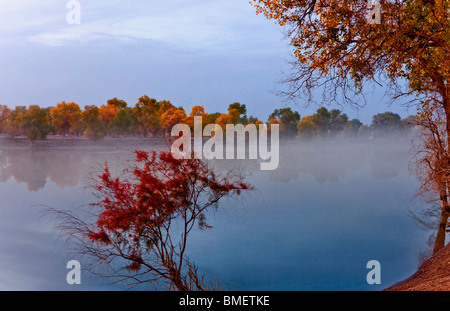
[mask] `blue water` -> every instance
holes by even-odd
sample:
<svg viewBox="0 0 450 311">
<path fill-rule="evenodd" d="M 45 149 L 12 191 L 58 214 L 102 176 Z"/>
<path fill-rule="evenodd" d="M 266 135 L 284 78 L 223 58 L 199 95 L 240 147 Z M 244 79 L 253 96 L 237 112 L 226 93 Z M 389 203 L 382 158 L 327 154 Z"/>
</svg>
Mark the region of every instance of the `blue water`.
<svg viewBox="0 0 450 311">
<path fill-rule="evenodd" d="M 211 230 L 193 232 L 189 241 L 189 255 L 209 281 L 219 281 L 221 288 L 243 290 L 381 290 L 409 276 L 417 269 L 422 252 L 427 251 L 427 242 L 433 231 L 423 229 L 410 214 L 422 208 L 414 197 L 419 183 L 408 167 L 411 157 L 409 140 L 389 139 L 373 141 L 325 141 L 293 144 L 285 143 L 281 146 L 280 167 L 274 171 L 260 171 L 257 161 L 217 161 L 212 163 L 219 171 L 239 166 L 249 174 L 246 181 L 255 187 L 255 191 L 243 195 L 236 200 L 223 201 L 220 210 L 207 214 L 207 221 L 215 227 Z M 0 290 L 123 290 L 125 286 L 108 284 L 109 280 L 102 279 L 83 271 L 82 284 L 69 286 L 66 282 L 66 263 L 73 258 L 83 263 L 85 259 L 72 253 L 54 228 L 55 220 L 42 214 L 46 207 L 74 210 L 93 201 L 88 176 L 107 160 L 117 174 L 132 156 L 128 151 L 92 150 L 17 149 L 0 151 Z M 381 264 L 381 285 L 368 285 L 366 264 L 370 260 L 378 260 Z"/>
</svg>

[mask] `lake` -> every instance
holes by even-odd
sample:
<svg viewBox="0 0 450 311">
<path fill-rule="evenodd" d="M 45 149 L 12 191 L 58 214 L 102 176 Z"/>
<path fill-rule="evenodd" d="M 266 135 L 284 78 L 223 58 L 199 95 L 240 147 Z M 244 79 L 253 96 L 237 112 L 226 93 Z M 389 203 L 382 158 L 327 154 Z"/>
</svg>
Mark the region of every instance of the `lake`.
<svg viewBox="0 0 450 311">
<path fill-rule="evenodd" d="M 211 163 L 218 171 L 239 167 L 248 174 L 246 181 L 255 187 L 255 191 L 242 195 L 236 200 L 223 201 L 220 209 L 207 215 L 211 230 L 193 232 L 189 241 L 189 255 L 209 281 L 220 281 L 221 287 L 242 290 L 381 290 L 409 276 L 417 270 L 422 254 L 428 250 L 428 241 L 435 231 L 422 227 L 414 217 L 424 208 L 415 198 L 418 182 L 408 166 L 411 158 L 411 143 L 408 138 L 388 137 L 374 140 L 319 140 L 307 142 L 283 142 L 280 147 L 280 165 L 275 171 L 260 171 L 257 160 L 217 160 Z M 66 281 L 66 262 L 80 259 L 83 268 L 83 259 L 68 251 L 68 246 L 55 229 L 55 219 L 43 213 L 49 207 L 59 209 L 77 209 L 95 201 L 90 185 L 105 162 L 109 163 L 114 174 L 119 174 L 133 157 L 132 149 L 165 149 L 164 145 L 153 140 L 143 141 L 124 140 L 119 144 L 110 139 L 91 147 L 87 142 L 79 145 L 65 142 L 61 148 L 54 147 L 58 142 L 44 142 L 31 147 L 24 143 L 0 145 L 0 290 L 124 290 L 124 285 L 114 285 L 83 270 L 81 285 L 68 285 Z M 381 285 L 368 285 L 366 263 L 371 260 L 378 260 L 381 265 Z"/>
</svg>

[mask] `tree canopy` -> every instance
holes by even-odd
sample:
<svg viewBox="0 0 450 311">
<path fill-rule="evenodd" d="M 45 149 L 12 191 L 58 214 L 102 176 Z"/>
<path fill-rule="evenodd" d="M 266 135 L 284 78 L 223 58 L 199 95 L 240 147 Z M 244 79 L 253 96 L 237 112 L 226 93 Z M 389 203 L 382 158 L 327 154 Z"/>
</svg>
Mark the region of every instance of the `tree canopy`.
<svg viewBox="0 0 450 311">
<path fill-rule="evenodd" d="M 400 86 L 402 81 L 406 81 L 408 87 L 405 91 L 400 88 L 396 95 L 414 93 L 425 98 L 439 101 L 449 111 L 450 36 L 449 1 L 396 0 L 392 1 L 380 0 L 381 16 L 381 23 L 375 24 L 367 22 L 367 1 L 359 0 L 340 1 L 336 0 L 300 0 L 296 1 L 274 0 L 253 0 L 257 12 L 285 27 L 295 54 L 295 62 L 292 75 L 289 79 L 290 87 L 285 94 L 293 98 L 305 90 L 310 95 L 311 90 L 322 86 L 324 96 L 329 100 L 335 102 L 343 98 L 348 102 L 352 101 L 348 94 L 361 92 L 366 81 L 378 82 L 380 76 L 386 78 L 395 86 Z"/>
</svg>

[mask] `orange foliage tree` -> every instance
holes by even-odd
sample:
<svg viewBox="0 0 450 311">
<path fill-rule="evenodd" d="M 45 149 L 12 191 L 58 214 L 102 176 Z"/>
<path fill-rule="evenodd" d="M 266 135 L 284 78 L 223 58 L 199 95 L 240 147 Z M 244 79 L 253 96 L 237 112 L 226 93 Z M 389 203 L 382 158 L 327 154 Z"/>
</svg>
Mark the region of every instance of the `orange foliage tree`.
<svg viewBox="0 0 450 311">
<path fill-rule="evenodd" d="M 182 122 L 186 124 L 192 129 L 194 129 L 194 117 L 198 116 L 202 117 L 202 127 L 203 129 L 205 125 L 206 126 L 208 119 L 208 115 L 205 111 L 204 107 L 200 105 L 196 105 L 194 106 L 193 106 L 190 113 Z"/>
<path fill-rule="evenodd" d="M 100 106 L 99 111 L 99 119 L 104 123 L 105 127 L 106 130 L 107 128 L 108 134 L 110 131 L 110 124 L 112 120 L 116 117 L 119 110 L 119 109 L 120 108 L 113 104 L 107 103 L 109 104 Z"/>
<path fill-rule="evenodd" d="M 164 132 L 164 137 L 166 134 L 166 132 L 170 132 L 170 131 L 174 125 L 181 123 L 181 122 L 187 118 L 185 111 L 183 109 L 175 108 L 171 108 L 162 114 L 161 119 L 162 125 Z"/>
</svg>

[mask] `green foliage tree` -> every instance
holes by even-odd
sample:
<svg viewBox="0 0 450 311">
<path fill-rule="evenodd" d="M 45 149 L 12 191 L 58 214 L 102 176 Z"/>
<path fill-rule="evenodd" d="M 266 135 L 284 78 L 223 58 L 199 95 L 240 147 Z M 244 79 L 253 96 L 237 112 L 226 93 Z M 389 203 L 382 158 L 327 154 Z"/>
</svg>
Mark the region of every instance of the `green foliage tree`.
<svg viewBox="0 0 450 311">
<path fill-rule="evenodd" d="M 235 102 L 235 103 L 229 105 L 228 112 L 229 110 L 229 115 L 231 116 L 233 124 L 239 124 L 237 123 L 244 124 L 248 124 L 247 111 L 246 105 L 244 104 L 240 104 L 239 102 Z"/>
<path fill-rule="evenodd" d="M 99 108 L 93 104 L 89 106 L 85 106 L 84 110 L 82 113 L 81 119 L 85 129 L 84 134 L 87 138 L 95 140 L 103 139 L 106 135 L 106 131 L 104 123 L 99 119 Z"/>
<path fill-rule="evenodd" d="M 318 132 L 322 135 L 327 136 L 331 134 L 337 134 L 341 133 L 344 129 L 348 121 L 348 118 L 346 114 L 342 114 L 340 110 L 334 109 L 329 111 L 324 107 L 320 107 L 313 116 L 313 122 L 318 126 Z"/>
<path fill-rule="evenodd" d="M 384 113 L 380 113 L 373 116 L 372 122 L 371 126 L 374 131 L 375 134 L 380 135 L 384 134 L 384 133 L 398 130 L 402 128 L 402 120 L 399 114 L 391 112 L 386 112 Z"/>
<path fill-rule="evenodd" d="M 277 109 L 269 116 L 269 120 L 272 119 L 278 119 L 281 123 L 281 130 L 280 134 L 286 137 L 291 138 L 297 135 L 297 125 L 300 120 L 300 115 L 298 112 L 294 111 L 290 108 L 283 108 L 281 109 Z"/>
<path fill-rule="evenodd" d="M 336 109 L 332 109 L 330 113 L 330 132 L 333 133 L 338 133 L 342 132 L 347 124 L 348 120 L 348 116 L 344 113 L 344 114 L 340 111 Z"/>
<path fill-rule="evenodd" d="M 331 115 L 329 111 L 324 107 L 322 107 L 317 110 L 315 114 L 312 115 L 313 119 L 313 122 L 317 125 L 319 133 L 326 134 L 327 134 L 330 129 L 330 121 Z"/>
<path fill-rule="evenodd" d="M 126 108 L 121 108 L 117 113 L 115 117 L 111 121 L 109 125 L 111 133 L 112 134 L 116 136 L 119 135 L 128 135 L 132 134 L 134 127 L 132 126 L 136 124 L 135 114 L 134 116 L 133 111 L 131 108 L 125 107 Z"/>
<path fill-rule="evenodd" d="M 31 105 L 23 116 L 21 126 L 24 132 L 28 139 L 32 141 L 37 140 L 45 140 L 52 129 L 52 127 L 50 124 L 46 108 L 41 108 L 37 105 Z"/>
<path fill-rule="evenodd" d="M 236 109 L 239 113 L 241 115 L 246 115 L 247 111 L 246 106 L 245 104 L 240 104 L 239 102 L 235 102 L 235 103 L 229 105 L 229 106 L 228 110 L 232 109 Z"/>
<path fill-rule="evenodd" d="M 360 120 L 355 118 L 349 121 L 349 129 L 352 134 L 356 134 L 359 133 L 360 128 L 364 125 L 363 124 Z"/>
<path fill-rule="evenodd" d="M 308 116 L 299 121 L 297 127 L 299 136 L 308 137 L 319 135 L 323 137 L 348 134 L 348 133 L 357 134 L 362 125 L 362 123 L 357 119 L 349 120 L 347 115 L 336 109 L 329 111 L 324 107 L 320 107 L 313 116 Z"/>
</svg>

